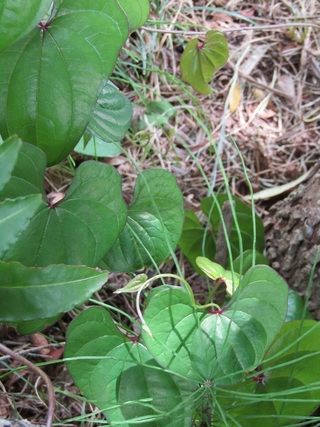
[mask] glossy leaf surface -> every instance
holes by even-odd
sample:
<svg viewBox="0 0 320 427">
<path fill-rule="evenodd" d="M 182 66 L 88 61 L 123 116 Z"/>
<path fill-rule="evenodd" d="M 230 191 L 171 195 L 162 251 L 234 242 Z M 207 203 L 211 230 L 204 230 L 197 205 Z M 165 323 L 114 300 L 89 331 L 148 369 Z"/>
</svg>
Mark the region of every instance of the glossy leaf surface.
<svg viewBox="0 0 320 427">
<path fill-rule="evenodd" d="M 132 117 L 132 107 L 130 102 L 126 96 L 115 87 L 112 83 L 107 81 L 103 86 L 94 109 L 89 123 L 87 129 L 88 132 L 106 142 L 112 142 L 121 141 L 124 137 L 130 125 Z"/>
<path fill-rule="evenodd" d="M 10 197 L 12 199 L 25 196 L 32 194 L 42 194 L 44 197 L 44 190 L 43 185 L 46 160 L 44 153 L 42 151 L 30 144 L 24 143 L 14 135 L 0 145 L 0 201 Z"/>
<path fill-rule="evenodd" d="M 76 383 L 85 396 L 102 410 L 111 424 L 115 423 L 125 427 L 144 421 L 143 425 L 150 427 L 185 427 L 190 426 L 191 419 L 190 412 L 190 403 L 185 402 L 194 390 L 194 386 L 161 370 L 145 347 L 139 343 L 131 341 L 119 332 L 107 311 L 101 308 L 92 308 L 83 312 L 71 324 L 68 331 L 65 357 L 74 359 L 67 361 L 68 368 Z M 146 401 L 152 403 L 146 405 Z"/>
<path fill-rule="evenodd" d="M 128 34 L 128 24 L 126 16 L 116 0 L 90 2 L 86 0 L 66 0 L 61 3 L 55 16 L 44 29 L 36 28 L 24 38 L 1 53 L 0 58 L 2 66 L 0 72 L 0 96 L 2 101 L 0 108 L 0 130 L 4 137 L 16 133 L 25 141 L 38 146 L 46 153 L 49 165 L 57 163 L 67 156 L 79 140 L 88 123 L 102 84 L 112 71 L 120 49 Z"/>
<path fill-rule="evenodd" d="M 96 291 L 100 289 L 106 281 L 108 275 L 86 267 L 58 265 L 50 266 L 43 269 L 35 268 L 28 268 L 17 262 L 8 263 L 0 262 L 0 274 L 1 278 L 0 289 L 0 321 L 7 322 L 18 322 L 28 320 L 35 320 L 52 317 L 70 310 L 76 305 L 84 302 Z"/>
<path fill-rule="evenodd" d="M 200 322 L 200 320 L 204 315 L 200 313 L 193 307 L 191 298 L 185 289 L 172 287 L 162 286 L 153 291 L 152 298 L 147 301 L 148 303 L 144 315 L 144 319 L 151 332 L 152 336 L 143 330 L 143 338 L 147 347 L 159 364 L 165 368 L 197 382 L 201 382 L 201 376 L 193 370 L 191 365 L 192 353 L 192 341 Z"/>
<path fill-rule="evenodd" d="M 221 32 L 215 31 L 208 31 L 204 42 L 201 42 L 197 39 L 191 40 L 187 45 L 181 58 L 181 66 L 182 78 L 194 88 L 194 89 L 203 94 L 210 94 L 212 90 L 208 83 L 212 78 L 216 70 L 224 65 L 228 57 L 228 45 L 226 39 Z"/>
<path fill-rule="evenodd" d="M 3 257 L 3 261 L 19 261 L 29 266 L 46 266 L 52 264 L 62 264 L 95 266 L 115 241 L 125 224 L 127 209 L 121 193 L 121 183 L 119 174 L 111 167 L 102 163 L 90 162 L 84 162 L 78 169 L 73 182 L 68 190 L 64 199 L 55 206 L 48 206 L 44 199 L 36 213 L 28 222 L 24 221 L 24 229 L 20 228 L 19 236 L 7 247 Z"/>
<path fill-rule="evenodd" d="M 126 225 L 112 248 L 104 257 L 104 261 L 107 269 L 114 271 L 131 272 L 162 261 L 174 250 L 181 234 L 183 219 L 183 203 L 182 196 L 175 179 L 171 174 L 163 170 L 148 170 L 141 173 L 138 177 L 132 202 L 129 207 L 128 212 L 128 216 Z"/>
<path fill-rule="evenodd" d="M 24 36 L 34 28 L 40 21 L 48 10 L 52 0 L 0 0 L 0 52 Z"/>
</svg>

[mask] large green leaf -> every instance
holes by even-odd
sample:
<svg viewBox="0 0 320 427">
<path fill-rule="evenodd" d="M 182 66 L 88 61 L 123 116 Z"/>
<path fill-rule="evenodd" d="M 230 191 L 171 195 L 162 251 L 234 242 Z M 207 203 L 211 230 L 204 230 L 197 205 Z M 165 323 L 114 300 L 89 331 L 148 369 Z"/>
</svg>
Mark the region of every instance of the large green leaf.
<svg viewBox="0 0 320 427">
<path fill-rule="evenodd" d="M 20 39 L 33 29 L 40 21 L 48 10 L 52 0 L 0 0 L 0 52 L 12 44 L 19 39 Z"/>
<path fill-rule="evenodd" d="M 25 223 L 25 227 L 7 249 L 3 256 L 3 261 L 19 261 L 28 266 L 46 266 L 52 264 L 63 264 L 96 266 L 103 256 L 114 243 L 125 224 L 127 209 L 121 194 L 121 182 L 118 174 L 111 166 L 91 161 L 81 164 L 77 171 L 73 182 L 68 190 L 64 199 L 55 206 L 50 206 L 43 200 L 40 207 L 32 218 Z"/>
<path fill-rule="evenodd" d="M 240 282 L 238 287 L 227 307 L 220 311 L 215 311 L 203 320 L 193 339 L 192 353 L 194 358 L 192 367 L 201 374 L 204 379 L 210 379 L 219 384 L 230 384 L 241 381 L 246 371 L 254 368 L 260 363 L 265 352 L 279 331 L 284 321 L 287 310 L 288 287 L 281 277 L 273 270 L 266 266 L 255 266 L 249 270 Z"/>
<path fill-rule="evenodd" d="M 212 30 L 214 31 L 208 31 L 204 42 L 201 42 L 197 39 L 191 40 L 187 45 L 181 58 L 181 66 L 182 78 L 192 86 L 196 90 L 203 94 L 210 94 L 212 90 L 208 83 L 217 69 L 224 65 L 228 57 L 228 46 L 227 41 L 223 34 L 218 31 Z"/>
<path fill-rule="evenodd" d="M 35 268 L 28 268 L 16 262 L 10 263 L 0 262 L 0 321 L 7 322 L 17 322 L 29 320 L 35 320 L 52 317 L 71 310 L 76 305 L 85 302 L 93 293 L 101 288 L 107 279 L 107 273 L 102 272 L 82 266 L 69 266 L 61 265 L 49 266 L 43 269 Z"/>
<path fill-rule="evenodd" d="M 144 319 L 148 327 L 149 331 L 143 330 L 143 338 L 147 347 L 154 357 L 164 368 L 197 382 L 201 382 L 201 376 L 193 370 L 191 365 L 192 353 L 191 345 L 193 337 L 199 325 L 200 320 L 203 315 L 194 308 L 189 294 L 185 289 L 165 286 L 161 286 L 152 292 L 152 298 L 148 300 L 148 304 L 144 313 Z"/>
<path fill-rule="evenodd" d="M 114 86 L 111 82 L 107 81 L 103 86 L 98 99 L 87 128 L 88 132 L 104 141 L 109 142 L 121 141 L 124 137 L 130 125 L 132 117 L 132 107 L 130 102 L 127 97 Z"/>
<path fill-rule="evenodd" d="M 181 193 L 173 176 L 169 173 L 163 170 L 148 170 L 141 173 L 138 177 L 133 200 L 129 208 L 127 222 L 125 227 L 114 245 L 104 258 L 107 268 L 113 271 L 132 272 L 162 261 L 174 250 L 181 234 L 183 221 L 183 202 Z"/>
<path fill-rule="evenodd" d="M 0 145 L 0 200 L 25 196 L 39 193 L 44 195 L 43 181 L 46 164 L 46 158 L 42 151 L 30 144 L 24 143 L 14 135 Z"/>
<path fill-rule="evenodd" d="M 191 405 L 189 397 L 194 390 L 194 386 L 190 383 L 177 378 L 160 369 L 144 346 L 137 342 L 131 341 L 119 332 L 107 311 L 101 308 L 92 308 L 83 312 L 73 321 L 68 330 L 65 356 L 67 360 L 67 366 L 77 385 L 88 400 L 101 408 L 111 425 L 119 425 L 126 427 L 139 423 L 151 427 L 186 427 L 191 425 Z"/>
<path fill-rule="evenodd" d="M 145 23 L 148 17 L 150 9 L 150 5 L 149 0 L 118 0 L 119 4 L 121 5 L 125 12 L 128 18 L 130 32 L 138 28 Z"/>
<path fill-rule="evenodd" d="M 295 425 L 300 420 L 301 422 L 314 412 L 319 403 L 320 397 L 320 367 L 319 363 L 320 347 L 320 324 L 311 320 L 286 322 L 263 359 L 267 361 L 262 363 L 258 372 L 252 372 L 248 379 L 237 386 L 229 387 L 225 390 L 220 390 L 217 396 L 219 403 L 224 407 L 228 419 L 236 419 L 238 423 L 227 424 L 233 427 L 240 424 L 244 427 L 250 427 L 255 424 L 264 427 L 275 427 Z"/>
<path fill-rule="evenodd" d="M 86 0 L 64 0 L 59 7 L 55 17 L 42 28 L 36 28 L 27 36 L 0 54 L 1 67 L 0 72 L 0 130 L 3 137 L 16 133 L 25 141 L 40 147 L 46 154 L 50 165 L 57 163 L 67 156 L 79 140 L 88 123 L 103 82 L 110 76 L 120 49 L 128 34 L 128 22 L 125 14 L 116 0 L 95 0 L 94 2 Z"/>
<path fill-rule="evenodd" d="M 163 367 L 179 374 L 194 381 L 200 382 L 211 381 L 215 384 L 230 384 L 241 381 L 246 371 L 254 368 L 260 363 L 264 353 L 282 326 L 286 314 L 288 289 L 286 284 L 275 271 L 265 266 L 257 266 L 250 269 L 241 281 L 228 306 L 221 310 L 205 313 L 197 312 L 189 294 L 185 289 L 164 286 L 152 291 L 151 298 L 148 298 L 144 318 L 147 327 L 143 331 L 143 339 L 153 356 Z"/>
</svg>

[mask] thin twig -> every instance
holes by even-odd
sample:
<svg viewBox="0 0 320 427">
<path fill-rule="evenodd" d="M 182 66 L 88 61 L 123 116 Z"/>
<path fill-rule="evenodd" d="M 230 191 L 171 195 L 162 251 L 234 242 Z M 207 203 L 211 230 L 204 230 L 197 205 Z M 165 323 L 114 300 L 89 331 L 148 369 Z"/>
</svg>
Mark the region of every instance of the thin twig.
<svg viewBox="0 0 320 427">
<path fill-rule="evenodd" d="M 286 28 L 297 27 L 311 27 L 315 28 L 320 29 L 320 25 L 312 23 L 302 22 L 295 22 L 291 23 L 287 23 L 270 25 L 253 26 L 241 27 L 236 27 L 224 29 L 217 30 L 222 33 L 232 32 L 237 31 L 243 31 L 256 30 L 254 31 L 263 30 L 273 30 Z M 192 31 L 160 29 L 143 26 L 139 27 L 145 31 L 152 32 L 170 34 L 186 35 L 187 36 L 191 35 L 192 36 L 202 36 L 206 35 L 208 31 Z"/>
<path fill-rule="evenodd" d="M 16 360 L 20 363 L 25 365 L 31 370 L 41 377 L 45 383 L 47 387 L 48 393 L 48 412 L 46 424 L 46 427 L 51 427 L 53 422 L 54 413 L 55 405 L 55 398 L 53 386 L 48 376 L 39 368 L 27 359 L 20 355 L 15 353 L 10 349 L 4 345 L 0 343 L 0 352 L 4 354 L 10 355 L 12 359 Z"/>
</svg>

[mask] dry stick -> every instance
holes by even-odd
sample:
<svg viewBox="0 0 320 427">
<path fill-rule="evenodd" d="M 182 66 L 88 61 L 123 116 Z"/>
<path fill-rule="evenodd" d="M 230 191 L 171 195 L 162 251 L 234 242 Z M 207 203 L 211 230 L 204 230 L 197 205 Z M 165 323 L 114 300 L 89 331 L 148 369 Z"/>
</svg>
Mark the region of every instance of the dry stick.
<svg viewBox="0 0 320 427">
<path fill-rule="evenodd" d="M 288 23 L 269 25 L 253 26 L 241 27 L 237 27 L 226 29 L 219 29 L 219 32 L 224 33 L 237 31 L 260 30 L 270 30 L 287 28 L 296 27 L 312 27 L 320 29 L 320 25 L 311 23 L 294 22 L 296 23 Z M 192 31 L 174 30 L 170 30 L 160 29 L 143 26 L 139 28 L 150 32 L 163 33 L 184 35 L 187 36 L 191 35 L 196 36 L 205 36 L 208 31 Z"/>
<path fill-rule="evenodd" d="M 9 355 L 13 359 L 27 366 L 31 370 L 41 377 L 45 383 L 47 387 L 48 393 L 48 412 L 46 424 L 46 427 L 51 427 L 53 422 L 54 413 L 55 405 L 55 398 L 53 386 L 49 378 L 43 371 L 21 355 L 17 354 L 4 345 L 0 343 L 0 352 Z"/>
</svg>

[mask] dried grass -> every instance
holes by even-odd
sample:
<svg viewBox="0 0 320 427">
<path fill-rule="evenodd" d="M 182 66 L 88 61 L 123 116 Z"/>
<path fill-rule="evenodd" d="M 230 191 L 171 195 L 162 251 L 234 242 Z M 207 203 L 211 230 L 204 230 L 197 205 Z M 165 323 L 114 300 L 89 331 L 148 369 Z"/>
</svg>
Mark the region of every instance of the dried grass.
<svg viewBox="0 0 320 427">
<path fill-rule="evenodd" d="M 151 2 L 154 7 L 150 19 L 163 22 L 160 27 L 150 23 L 137 34 L 133 35 L 121 55 L 123 63 L 117 69 L 115 79 L 135 104 L 135 127 L 145 109 L 148 101 L 167 99 L 176 109 L 176 113 L 165 126 L 148 129 L 148 138 L 133 133 L 124 144 L 127 154 L 105 162 L 115 166 L 122 176 L 125 198 L 130 199 L 137 173 L 133 160 L 141 170 L 158 167 L 171 171 L 176 177 L 185 199 L 185 206 L 198 211 L 200 201 L 208 192 L 199 168 L 199 164 L 209 180 L 216 169 L 215 188 L 219 188 L 224 181 L 212 147 L 213 141 L 219 148 L 232 191 L 238 195 L 248 194 L 248 190 L 243 169 L 233 139 L 239 148 L 247 168 L 248 175 L 255 191 L 289 182 L 308 170 L 320 159 L 320 4 L 315 0 L 265 0 L 259 1 L 221 0 L 217 1 L 167 0 Z M 179 61 L 185 44 L 191 37 L 183 31 L 202 31 L 215 28 L 225 32 L 229 42 L 230 58 L 226 66 L 217 72 L 212 83 L 214 93 L 210 96 L 203 96 L 195 93 L 180 81 Z M 33 422 L 43 422 L 46 417 L 43 401 L 37 398 L 33 385 L 37 379 L 26 371 L 20 371 L 21 378 L 14 375 L 4 378 L 0 394 L 1 407 L 7 417 L 19 414 Z M 57 389 L 56 421 L 60 426 L 99 425 L 96 421 L 62 421 L 94 412 L 94 407 L 77 399 L 78 392 L 62 363 L 45 368 Z M 47 192 L 63 192 L 70 181 L 64 170 L 56 166 L 47 176 Z M 3 328 L 2 335 L 4 343 L 17 351 L 33 347 L 29 339 L 18 337 L 11 328 Z M 63 345 L 67 326 L 74 314 L 69 312 L 57 325 L 47 331 L 49 342 Z M 237 82 L 242 95 L 239 104 L 232 114 L 225 107 L 231 88 Z M 115 298 L 110 291 L 105 290 L 96 297 L 111 304 L 119 304 L 129 311 L 133 310 L 130 303 Z M 122 275 L 110 275 L 110 287 L 121 286 L 128 279 Z M 191 282 L 196 278 L 180 257 L 182 271 Z M 268 215 L 268 207 L 261 202 L 261 211 Z M 244 29 L 251 26 L 250 19 L 257 24 L 256 28 Z M 158 28 L 169 32 L 153 32 Z M 94 420 L 100 419 L 101 415 L 93 415 Z M 7 370 L 1 367 L 1 373 Z"/>
</svg>

